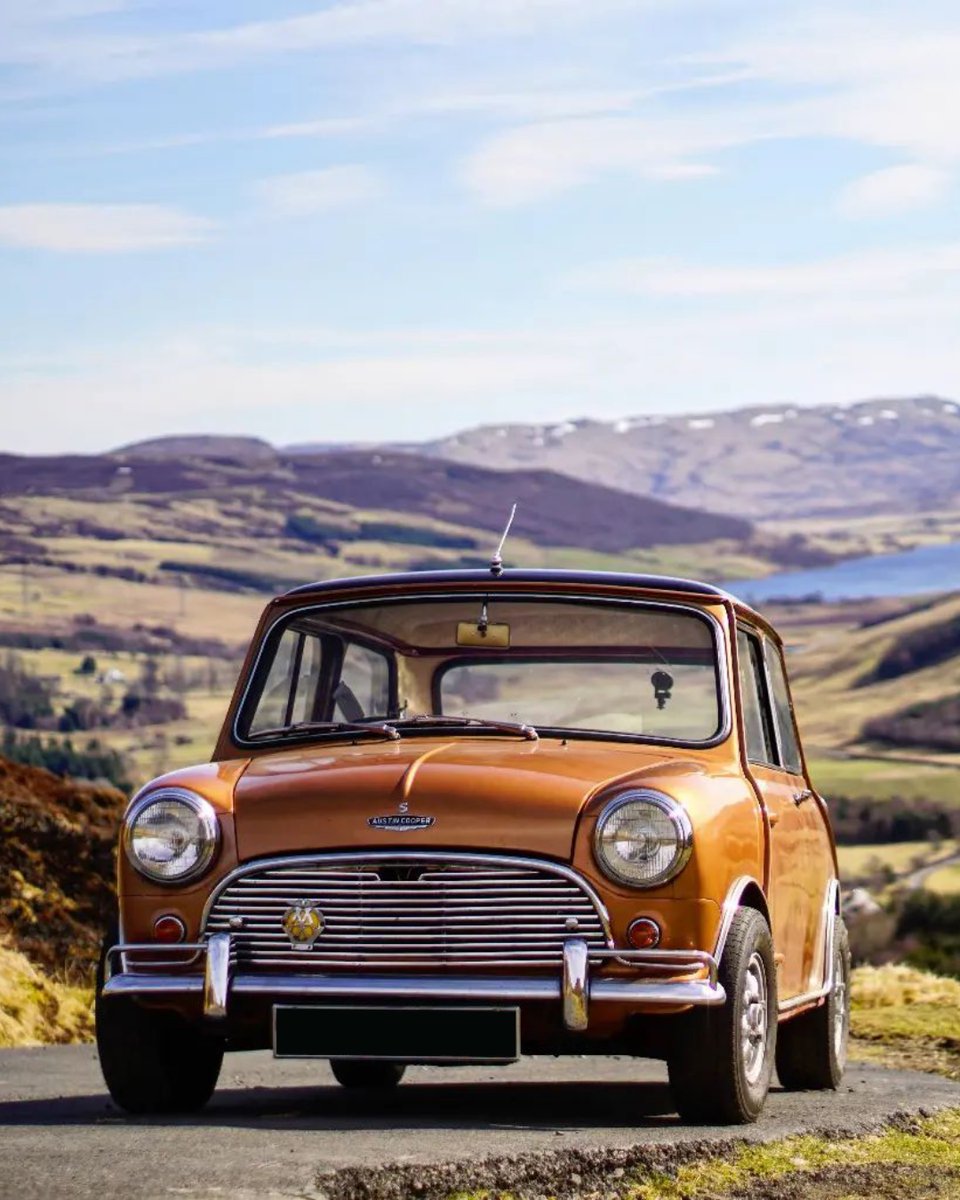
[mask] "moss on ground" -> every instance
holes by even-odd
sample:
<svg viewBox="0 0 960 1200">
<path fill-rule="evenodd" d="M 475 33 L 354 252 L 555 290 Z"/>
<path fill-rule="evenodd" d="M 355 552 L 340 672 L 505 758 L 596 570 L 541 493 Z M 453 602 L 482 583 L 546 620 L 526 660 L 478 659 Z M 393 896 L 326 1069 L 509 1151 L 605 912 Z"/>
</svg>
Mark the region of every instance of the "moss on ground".
<svg viewBox="0 0 960 1200">
<path fill-rule="evenodd" d="M 767 1144 L 742 1146 L 730 1156 L 681 1165 L 676 1169 L 636 1183 L 624 1193 L 630 1200 L 717 1200 L 735 1197 L 752 1200 L 769 1197 L 810 1196 L 840 1198 L 851 1196 L 901 1196 L 911 1191 L 915 1196 L 960 1197 L 960 1111 L 955 1110 L 863 1137 L 840 1137 L 799 1136 Z"/>
</svg>

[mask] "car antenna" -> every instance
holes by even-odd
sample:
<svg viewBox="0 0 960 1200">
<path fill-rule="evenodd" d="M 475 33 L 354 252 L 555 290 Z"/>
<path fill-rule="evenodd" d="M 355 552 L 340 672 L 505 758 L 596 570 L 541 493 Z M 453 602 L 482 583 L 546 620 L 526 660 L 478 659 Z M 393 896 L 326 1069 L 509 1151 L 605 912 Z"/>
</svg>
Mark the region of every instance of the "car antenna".
<svg viewBox="0 0 960 1200">
<path fill-rule="evenodd" d="M 498 577 L 503 573 L 502 553 L 505 543 L 510 531 L 517 509 L 517 503 L 513 502 L 511 509 L 505 528 L 498 545 L 490 561 L 490 572 L 494 577 Z"/>
</svg>

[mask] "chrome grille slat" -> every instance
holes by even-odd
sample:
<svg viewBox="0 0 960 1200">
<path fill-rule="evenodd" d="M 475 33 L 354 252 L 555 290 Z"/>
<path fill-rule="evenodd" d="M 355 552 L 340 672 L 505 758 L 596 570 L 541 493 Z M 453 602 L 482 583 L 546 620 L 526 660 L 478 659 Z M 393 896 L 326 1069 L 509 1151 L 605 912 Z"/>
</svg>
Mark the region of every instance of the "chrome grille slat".
<svg viewBox="0 0 960 1200">
<path fill-rule="evenodd" d="M 238 970 L 289 968 L 305 973 L 340 968 L 447 968 L 508 964 L 539 967 L 560 965 L 564 940 L 575 934 L 595 950 L 608 946 L 604 915 L 590 890 L 569 869 L 525 859 L 517 863 L 474 855 L 465 863 L 457 855 L 377 855 L 374 863 L 358 855 L 356 864 L 332 863 L 323 855 L 286 864 L 276 859 L 258 869 L 255 863 L 227 882 L 213 902 L 206 921 L 205 933 L 231 932 Z M 316 905 L 324 915 L 324 929 L 310 950 L 293 948 L 281 924 L 288 907 L 305 901 Z"/>
</svg>

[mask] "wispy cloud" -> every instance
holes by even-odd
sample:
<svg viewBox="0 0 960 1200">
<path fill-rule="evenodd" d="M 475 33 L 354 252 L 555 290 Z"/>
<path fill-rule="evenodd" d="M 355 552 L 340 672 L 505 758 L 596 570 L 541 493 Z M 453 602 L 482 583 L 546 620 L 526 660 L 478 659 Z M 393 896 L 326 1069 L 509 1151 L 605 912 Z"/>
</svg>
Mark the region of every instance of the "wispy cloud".
<svg viewBox="0 0 960 1200">
<path fill-rule="evenodd" d="M 718 266 L 652 259 L 621 260 L 584 269 L 568 277 L 567 285 L 591 290 L 664 297 L 669 296 L 697 299 L 770 296 L 823 297 L 838 296 L 848 297 L 852 293 L 895 292 L 942 277 L 960 276 L 960 241 L 908 249 L 883 249 L 808 262 L 755 266 Z"/>
<path fill-rule="evenodd" d="M 843 189 L 838 198 L 838 209 L 842 215 L 852 218 L 888 218 L 936 204 L 944 198 L 950 186 L 951 174 L 943 169 L 919 164 L 905 164 L 872 172 L 852 182 Z"/>
<path fill-rule="evenodd" d="M 423 45 L 451 45 L 487 38 L 519 37 L 576 29 L 606 14 L 636 10 L 638 0 L 445 0 L 435 3 L 413 0 L 350 0 L 300 15 L 239 24 L 222 28 L 154 36 L 113 35 L 17 38 L 0 49 L 0 60 L 60 70 L 75 77 L 104 81 L 229 67 L 281 54 L 299 53 L 328 47 L 383 42 Z M 660 4 L 661 0 L 641 0 L 643 7 Z"/>
<path fill-rule="evenodd" d="M 0 206 L 0 245 L 68 253 L 116 253 L 164 249 L 203 241 L 214 228 L 210 221 L 176 208 L 153 204 L 135 205 L 59 204 L 39 203 Z"/>
<path fill-rule="evenodd" d="M 280 175 L 261 180 L 256 186 L 256 191 L 267 210 L 276 216 L 303 217 L 371 201 L 384 193 L 385 185 L 379 174 L 370 168 L 360 164 L 343 164 L 330 167 Z"/>
</svg>

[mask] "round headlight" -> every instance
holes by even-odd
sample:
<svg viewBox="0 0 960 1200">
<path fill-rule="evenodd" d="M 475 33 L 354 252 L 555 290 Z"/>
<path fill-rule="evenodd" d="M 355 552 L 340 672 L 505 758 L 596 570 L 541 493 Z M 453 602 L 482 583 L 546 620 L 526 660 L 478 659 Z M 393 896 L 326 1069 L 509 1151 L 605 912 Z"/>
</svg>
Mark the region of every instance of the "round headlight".
<svg viewBox="0 0 960 1200">
<path fill-rule="evenodd" d="M 220 831 L 215 811 L 207 801 L 189 790 L 177 788 L 163 788 L 134 801 L 125 818 L 123 840 L 128 859 L 141 874 L 152 881 L 179 883 L 200 875 L 211 863 L 219 845 Z"/>
<path fill-rule="evenodd" d="M 692 828 L 688 815 L 680 805 L 664 794 L 646 789 L 623 793 L 605 807 L 598 818 L 594 839 L 595 855 L 600 866 L 612 880 L 638 887 L 654 887 L 671 879 L 686 865 L 692 850 Z"/>
</svg>

